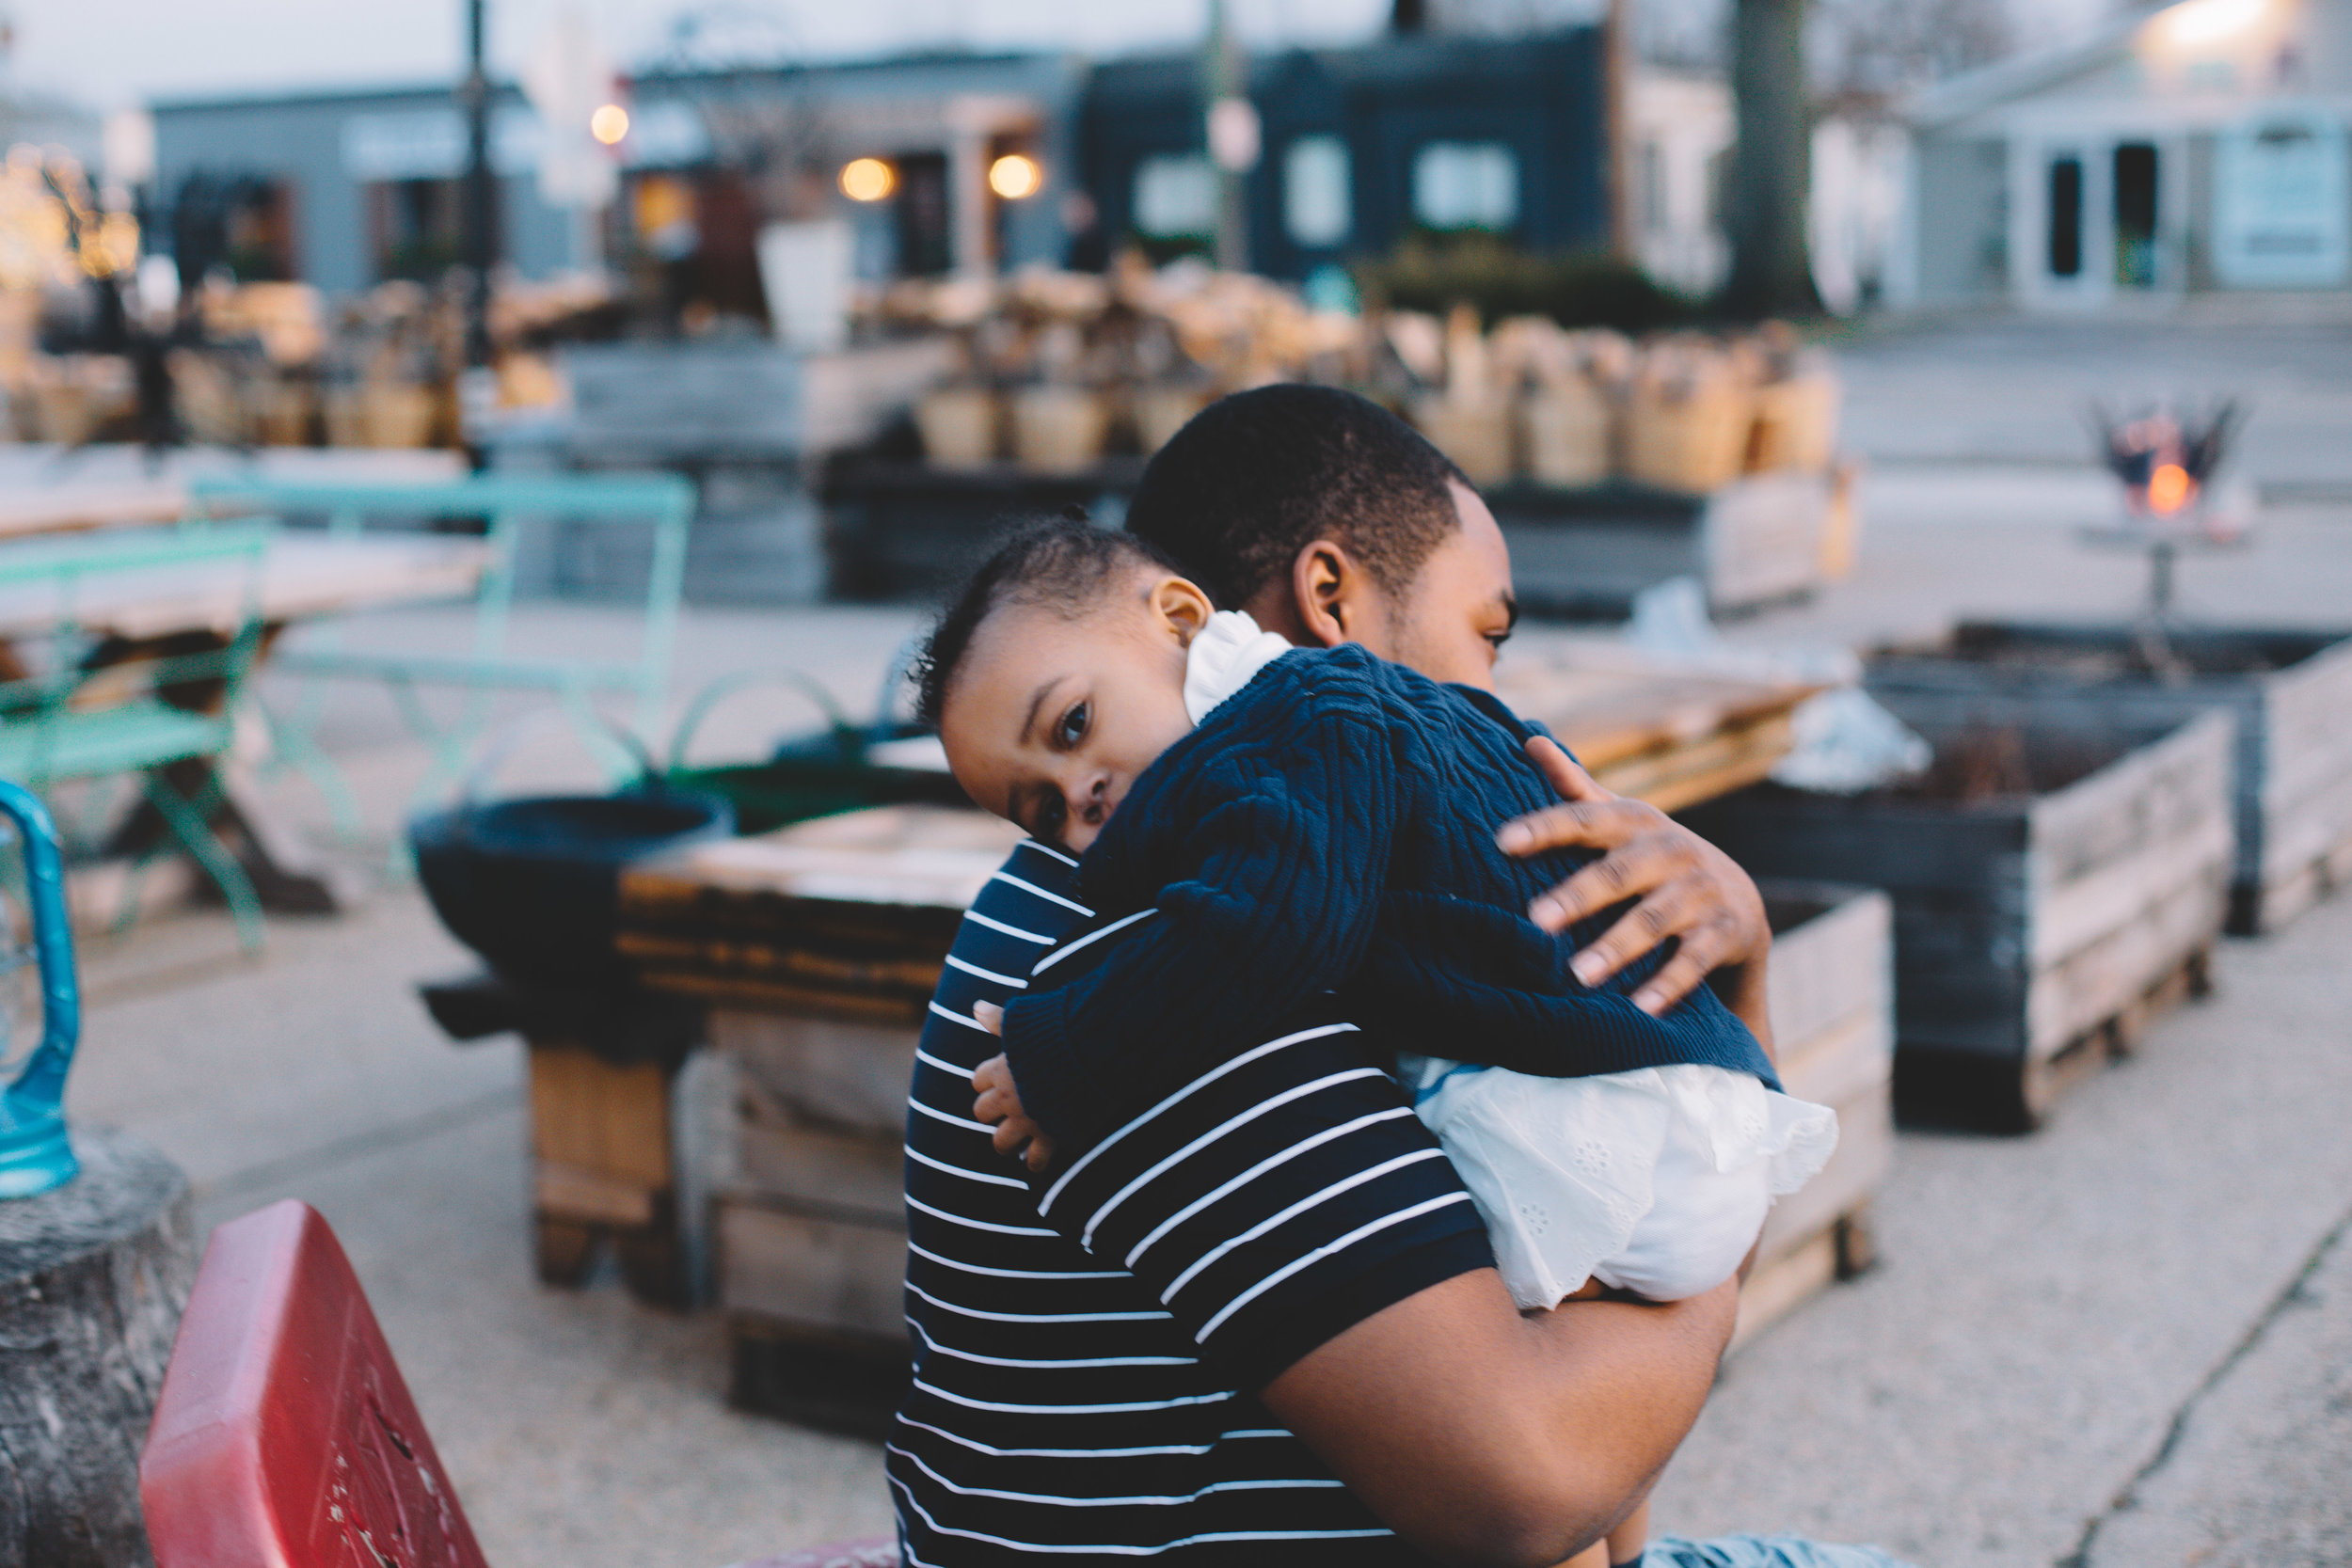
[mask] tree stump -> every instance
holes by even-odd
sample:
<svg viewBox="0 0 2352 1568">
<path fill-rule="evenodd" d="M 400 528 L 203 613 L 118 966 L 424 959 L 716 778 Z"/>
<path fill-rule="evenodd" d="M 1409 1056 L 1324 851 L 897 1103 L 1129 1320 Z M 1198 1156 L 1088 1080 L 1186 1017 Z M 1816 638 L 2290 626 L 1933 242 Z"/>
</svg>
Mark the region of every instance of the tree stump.
<svg viewBox="0 0 2352 1568">
<path fill-rule="evenodd" d="M 119 1132 L 90 1130 L 73 1135 L 82 1172 L 72 1182 L 37 1197 L 0 1202 L 0 1568 L 138 1568 L 151 1561 L 138 1501 L 137 1465 L 198 1259 L 186 1179 L 148 1145 Z"/>
</svg>

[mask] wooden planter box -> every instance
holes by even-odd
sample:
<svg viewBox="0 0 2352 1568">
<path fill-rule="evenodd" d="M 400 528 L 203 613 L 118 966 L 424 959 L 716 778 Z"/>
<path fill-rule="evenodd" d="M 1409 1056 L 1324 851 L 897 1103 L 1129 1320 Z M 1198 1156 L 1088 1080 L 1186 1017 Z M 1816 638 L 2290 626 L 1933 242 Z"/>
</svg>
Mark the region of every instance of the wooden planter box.
<svg viewBox="0 0 2352 1568">
<path fill-rule="evenodd" d="M 2203 983 L 2205 958 L 2223 924 L 2234 843 L 2230 788 L 2234 721 L 2217 711 L 2171 723 L 1989 689 L 1960 699 L 1905 689 L 1872 691 L 1938 748 L 1936 770 L 1917 784 L 1850 798 L 1809 795 L 1764 784 L 1689 814 L 1691 824 L 1760 876 L 1816 876 L 1884 888 L 1894 898 L 1899 1091 L 1907 1114 L 2025 1128 L 2038 1124 L 2063 1084 L 2106 1051 L 2126 1048 L 2151 1008 Z"/>
<path fill-rule="evenodd" d="M 1740 478 L 1707 494 L 1690 494 L 1622 483 L 1570 490 L 1522 483 L 1497 487 L 1486 497 L 1508 542 L 1519 603 L 1534 613 L 1573 618 L 1622 620 L 1639 592 L 1683 575 L 1699 579 L 1715 612 L 1733 614 L 1804 598 L 1822 582 L 1822 542 L 1831 509 L 1832 481 L 1820 473 L 1770 473 Z"/>
<path fill-rule="evenodd" d="M 1831 1281 L 1858 1274 L 1872 1259 L 1867 1208 L 1893 1162 L 1894 1143 L 1892 1084 L 1894 1054 L 1892 904 L 1881 892 L 1832 884 L 1769 880 L 1761 885 L 1773 932 L 1768 995 L 1784 1085 L 1790 1094 L 1836 1110 L 1840 1140 L 1831 1162 L 1811 1183 L 1776 1204 L 1763 1230 L 1756 1267 L 1742 1287 L 1736 1342 L 1744 1341 Z"/>
<path fill-rule="evenodd" d="M 1895 650 L 1873 660 L 1873 688 L 1918 692 L 1922 700 L 1961 700 L 1990 686 L 2026 693 L 2053 713 L 2073 702 L 2087 711 L 2129 713 L 2158 723 L 2218 707 L 2237 717 L 2234 797 L 2237 846 L 2229 928 L 2243 935 L 2276 929 L 2352 877 L 2352 629 L 2197 628 L 2169 634 L 2171 652 L 2186 666 L 2185 678 L 2163 679 L 2147 671 L 2132 628 L 2117 625 L 1963 624 L 1948 642 L 1933 650 Z"/>
<path fill-rule="evenodd" d="M 736 1084 L 734 1179 L 712 1201 L 716 1291 L 729 1328 L 732 1403 L 743 1408 L 870 1434 L 885 1427 L 909 1358 L 902 1301 L 907 1238 L 903 1206 L 903 1125 L 917 1034 L 914 1027 L 812 1019 L 721 1007 L 710 1015 L 711 1042 L 729 1055 Z"/>
</svg>

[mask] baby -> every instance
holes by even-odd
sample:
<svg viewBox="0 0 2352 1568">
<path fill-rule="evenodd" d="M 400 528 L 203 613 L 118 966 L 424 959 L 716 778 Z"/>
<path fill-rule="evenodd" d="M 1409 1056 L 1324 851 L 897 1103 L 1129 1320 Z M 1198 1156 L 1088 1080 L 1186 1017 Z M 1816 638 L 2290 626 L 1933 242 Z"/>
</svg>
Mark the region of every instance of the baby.
<svg viewBox="0 0 2352 1568">
<path fill-rule="evenodd" d="M 1301 650 L 1225 611 L 1140 540 L 1058 520 L 1022 531 L 987 562 L 932 635 L 921 673 L 924 711 L 936 721 L 955 776 L 978 804 L 1082 856 L 1079 890 L 1105 925 L 1056 951 L 996 1022 L 1006 1054 L 981 1069 L 978 1114 L 1041 1169 L 1055 1147 L 1094 1144 L 1325 990 L 1395 1038 L 1455 1053 L 1455 1058 L 1401 1057 L 1398 1071 L 1477 1203 L 1514 1300 L 1533 1310 L 1604 1286 L 1651 1300 L 1681 1300 L 1726 1280 L 1753 1245 L 1771 1201 L 1818 1173 L 1836 1144 L 1835 1113 L 1785 1096 L 1756 1038 L 1707 990 L 1655 1018 L 1629 1000 L 1664 952 L 1594 989 L 1576 981 L 1567 962 L 1606 916 L 1555 938 L 1526 919 L 1528 904 L 1576 863 L 1559 855 L 1516 860 L 1495 845 L 1494 825 L 1554 799 L 1524 747 L 1535 731 L 1484 690 L 1438 684 L 1354 646 Z"/>
</svg>

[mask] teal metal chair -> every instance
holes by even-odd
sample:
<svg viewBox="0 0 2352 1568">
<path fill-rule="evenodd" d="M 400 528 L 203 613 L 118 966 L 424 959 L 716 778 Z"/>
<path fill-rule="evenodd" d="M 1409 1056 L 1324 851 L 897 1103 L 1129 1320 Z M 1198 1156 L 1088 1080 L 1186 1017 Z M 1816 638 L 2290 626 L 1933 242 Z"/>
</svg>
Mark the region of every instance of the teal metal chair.
<svg viewBox="0 0 2352 1568">
<path fill-rule="evenodd" d="M 484 518 L 492 557 L 476 594 L 471 646 L 453 653 L 348 646 L 336 626 L 273 657 L 273 668 L 311 676 L 287 719 L 270 718 L 278 761 L 297 768 L 318 786 L 346 834 L 359 829 L 357 802 L 342 775 L 314 740 L 325 699 L 319 677 L 380 680 L 388 686 L 407 724 L 433 751 L 433 760 L 416 796 L 421 803 L 460 776 L 490 717 L 490 698 L 499 689 L 543 691 L 557 700 L 590 746 L 613 756 L 615 780 L 630 775 L 633 759 L 612 753 L 607 721 L 596 712 L 596 700 L 614 693 L 634 698 L 638 734 L 650 736 L 659 722 L 672 662 L 689 525 L 696 503 L 693 487 L 675 475 L 482 477 L 446 482 L 343 483 L 221 478 L 191 483 L 191 523 L 234 515 L 324 515 L 330 537 L 358 538 L 372 521 Z M 634 660 L 536 658 L 514 655 L 508 645 L 517 544 L 527 522 L 558 522 L 650 527 L 652 548 L 640 648 Z M 469 693 L 459 719 L 448 724 L 435 721 L 419 695 L 428 686 L 455 687 Z"/>
<path fill-rule="evenodd" d="M 45 541 L 0 549 L 0 622 L 5 622 L 9 679 L 0 680 L 0 775 L 41 793 L 61 783 L 132 777 L 170 834 L 220 888 L 247 951 L 259 949 L 262 934 L 261 906 L 249 878 L 209 826 L 223 790 L 217 764 L 232 745 L 234 716 L 262 637 L 262 567 L 271 530 L 247 524 L 194 534 L 167 530 L 71 541 Z M 183 762 L 205 762 L 204 782 L 192 798 L 183 794 L 167 770 Z M 164 850 L 162 840 L 142 854 L 136 871 Z M 135 911 L 136 876 L 122 919 Z"/>
</svg>

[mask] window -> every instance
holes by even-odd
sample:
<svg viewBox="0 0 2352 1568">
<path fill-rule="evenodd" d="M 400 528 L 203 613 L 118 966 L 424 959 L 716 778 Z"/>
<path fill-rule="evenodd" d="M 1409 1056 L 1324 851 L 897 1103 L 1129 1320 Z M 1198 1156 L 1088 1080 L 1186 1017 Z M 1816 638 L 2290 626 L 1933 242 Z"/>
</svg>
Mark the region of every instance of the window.
<svg viewBox="0 0 2352 1568">
<path fill-rule="evenodd" d="M 1158 154 L 1143 158 L 1136 167 L 1133 196 L 1134 228 L 1146 236 L 1164 238 L 1207 235 L 1216 232 L 1218 197 L 1216 172 L 1205 155 L 1195 153 L 1179 155 Z"/>
<path fill-rule="evenodd" d="M 2127 288 L 2151 288 L 2157 282 L 2158 182 L 2158 154 L 2156 147 L 2142 142 L 2118 145 L 2113 151 L 2113 193 L 2115 245 L 2115 282 Z"/>
<path fill-rule="evenodd" d="M 461 185 L 454 180 L 418 179 L 380 182 L 371 187 L 374 228 L 375 270 L 378 277 L 432 281 L 463 258 Z"/>
<path fill-rule="evenodd" d="M 1515 226 L 1518 214 L 1519 175 L 1518 157 L 1509 147 L 1500 143 L 1433 142 L 1422 147 L 1415 157 L 1412 173 L 1413 208 L 1417 218 L 1429 228 L 1440 230 L 1481 229 L 1502 231 Z"/>
<path fill-rule="evenodd" d="M 1671 227 L 1666 193 L 1664 151 L 1658 139 L 1645 139 L 1639 145 L 1638 166 L 1639 211 L 1636 226 L 1643 232 L 1656 234 L 1667 233 Z"/>
<path fill-rule="evenodd" d="M 2083 166 L 2079 158 L 2066 157 L 2054 160 L 2049 166 L 2048 270 L 2053 276 L 2071 278 L 2079 275 L 2082 267 L 2083 211 Z"/>
<path fill-rule="evenodd" d="M 1284 222 L 1291 240 L 1304 248 L 1328 248 L 1345 243 L 1352 230 L 1351 167 L 1347 145 L 1336 135 L 1314 135 L 1293 141 L 1284 159 Z"/>
</svg>

